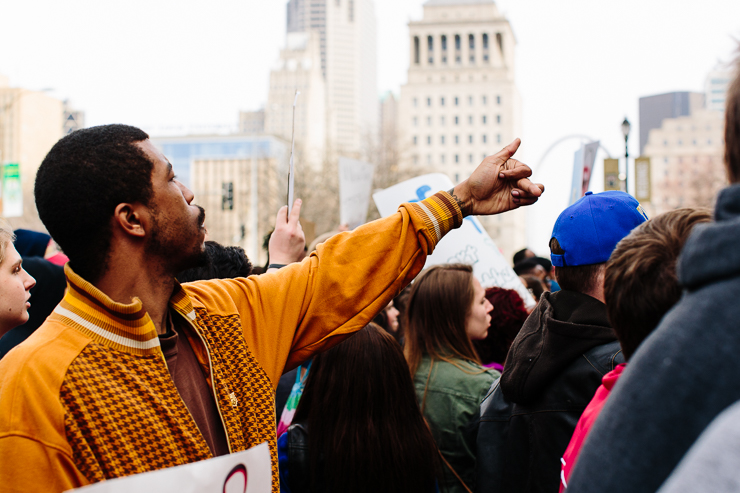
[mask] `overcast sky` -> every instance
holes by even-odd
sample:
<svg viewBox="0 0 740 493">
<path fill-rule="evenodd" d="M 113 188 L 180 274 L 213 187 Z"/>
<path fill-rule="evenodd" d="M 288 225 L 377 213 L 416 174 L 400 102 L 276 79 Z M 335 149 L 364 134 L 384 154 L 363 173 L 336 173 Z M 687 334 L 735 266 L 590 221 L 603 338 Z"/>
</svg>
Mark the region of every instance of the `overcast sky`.
<svg viewBox="0 0 740 493">
<path fill-rule="evenodd" d="M 71 100 L 77 108 L 85 111 L 88 125 L 119 122 L 150 128 L 235 124 L 239 110 L 257 109 L 266 102 L 269 74 L 285 35 L 285 0 L 142 1 L 112 2 L 93 1 L 3 0 L 0 39 L 0 72 L 10 77 L 11 85 L 33 89 L 54 88 L 53 95 Z M 612 154 L 623 155 L 623 140 L 619 127 L 625 115 L 634 123 L 629 154 L 638 154 L 638 97 L 679 90 L 702 90 L 706 74 L 718 61 L 730 62 L 740 37 L 740 0 L 705 0 L 699 3 L 682 0 L 501 0 L 496 3 L 512 24 L 517 40 L 517 83 L 523 99 L 523 144 L 518 157 L 536 168 L 544 151 L 561 136 L 583 133 L 601 141 Z M 423 0 L 375 0 L 378 23 L 378 90 L 396 92 L 405 81 L 408 64 L 408 20 L 421 18 Z M 580 143 L 576 139 L 557 146 L 535 173 L 549 187 L 545 198 L 531 210 L 532 241 L 539 252 L 546 253 L 546 243 L 554 218 L 552 214 L 566 206 L 573 153 Z M 602 188 L 598 165 L 592 186 L 596 192 Z"/>
</svg>

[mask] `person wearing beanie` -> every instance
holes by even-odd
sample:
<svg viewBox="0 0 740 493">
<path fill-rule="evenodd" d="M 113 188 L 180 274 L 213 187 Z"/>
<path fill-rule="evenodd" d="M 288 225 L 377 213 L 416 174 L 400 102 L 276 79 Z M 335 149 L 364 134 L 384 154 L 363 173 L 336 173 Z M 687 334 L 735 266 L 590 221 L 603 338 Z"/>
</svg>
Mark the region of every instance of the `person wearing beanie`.
<svg viewBox="0 0 740 493">
<path fill-rule="evenodd" d="M 544 292 L 538 305 L 528 318 L 510 348 L 501 378 L 494 383 L 482 403 L 477 438 L 477 491 L 516 492 L 557 492 L 560 480 L 560 461 L 581 415 L 601 383 L 602 377 L 623 361 L 619 344 L 608 320 L 604 297 L 604 276 L 605 264 L 619 241 L 647 219 L 637 200 L 624 192 L 610 191 L 597 194 L 591 192 L 563 211 L 556 221 L 550 242 L 551 258 L 557 281 L 562 289 L 556 293 Z"/>
</svg>

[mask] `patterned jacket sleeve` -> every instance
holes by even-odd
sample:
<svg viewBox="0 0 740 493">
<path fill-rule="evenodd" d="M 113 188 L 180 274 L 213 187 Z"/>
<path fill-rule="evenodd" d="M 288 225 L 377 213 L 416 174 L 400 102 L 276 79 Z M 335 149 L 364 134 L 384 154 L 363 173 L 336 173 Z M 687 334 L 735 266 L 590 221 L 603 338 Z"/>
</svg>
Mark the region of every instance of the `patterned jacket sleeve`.
<svg viewBox="0 0 740 493">
<path fill-rule="evenodd" d="M 420 202 L 401 205 L 394 215 L 361 226 L 351 232 L 340 233 L 318 247 L 317 251 L 300 263 L 292 264 L 274 273 L 244 279 L 191 284 L 188 289 L 196 298 L 212 296 L 208 288 L 217 289 L 229 297 L 228 303 L 234 302 L 241 318 L 248 347 L 253 352 L 275 386 L 284 371 L 296 366 L 318 352 L 328 349 L 367 324 L 404 287 L 421 271 L 429 254 L 445 234 L 462 223 L 463 215 L 453 198 L 445 192 L 440 192 Z"/>
</svg>

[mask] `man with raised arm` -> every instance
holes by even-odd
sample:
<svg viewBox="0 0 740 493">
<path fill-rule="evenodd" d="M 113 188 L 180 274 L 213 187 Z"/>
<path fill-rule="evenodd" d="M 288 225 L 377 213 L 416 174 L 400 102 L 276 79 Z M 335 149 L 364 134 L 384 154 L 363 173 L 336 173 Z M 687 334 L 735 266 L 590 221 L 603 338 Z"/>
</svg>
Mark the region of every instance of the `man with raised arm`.
<svg viewBox="0 0 740 493">
<path fill-rule="evenodd" d="M 170 164 L 139 129 L 119 124 L 79 130 L 61 139 L 47 155 L 36 177 L 35 196 L 41 220 L 71 260 L 65 269 L 69 287 L 64 299 L 41 327 L 0 362 L 0 474 L 3 491 L 58 492 L 94 482 L 194 462 L 268 442 L 272 458 L 273 492 L 278 490 L 273 390 L 281 374 L 316 353 L 327 349 L 367 324 L 422 268 L 438 241 L 467 215 L 495 214 L 534 203 L 545 188 L 529 182 L 530 168 L 511 158 L 519 144 L 518 140 L 482 162 L 470 178 L 448 192 L 439 192 L 416 204 L 402 204 L 396 214 L 331 238 L 303 261 L 259 277 L 177 284 L 173 275 L 202 261 L 205 211 L 192 203 L 193 193 L 177 181 Z M 297 218 L 301 203 L 297 200 L 287 224 L 298 236 L 302 235 Z"/>
</svg>

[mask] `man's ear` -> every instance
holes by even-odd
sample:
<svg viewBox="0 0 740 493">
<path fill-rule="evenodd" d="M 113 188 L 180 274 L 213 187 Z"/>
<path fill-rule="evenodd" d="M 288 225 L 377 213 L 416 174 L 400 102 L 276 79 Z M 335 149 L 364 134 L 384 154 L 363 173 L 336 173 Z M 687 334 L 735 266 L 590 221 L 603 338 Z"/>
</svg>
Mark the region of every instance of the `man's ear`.
<svg viewBox="0 0 740 493">
<path fill-rule="evenodd" d="M 131 236 L 142 237 L 146 236 L 146 231 L 148 224 L 148 217 L 143 206 L 137 204 L 121 203 L 116 206 L 113 217 L 114 223 L 122 231 Z"/>
</svg>

